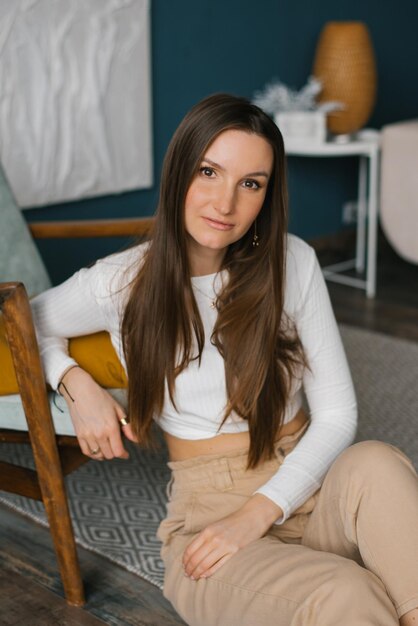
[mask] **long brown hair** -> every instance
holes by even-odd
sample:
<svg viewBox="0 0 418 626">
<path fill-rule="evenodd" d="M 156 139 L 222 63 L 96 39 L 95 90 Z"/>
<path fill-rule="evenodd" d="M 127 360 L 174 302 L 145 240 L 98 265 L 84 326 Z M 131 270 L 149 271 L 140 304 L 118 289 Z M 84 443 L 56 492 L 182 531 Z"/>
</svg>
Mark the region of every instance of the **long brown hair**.
<svg viewBox="0 0 418 626">
<path fill-rule="evenodd" d="M 134 431 L 144 445 L 152 442 L 151 428 L 153 416 L 162 412 L 165 396 L 165 383 L 171 400 L 175 407 L 175 378 L 195 356 L 194 339 L 197 346 L 199 360 L 204 346 L 204 330 L 192 288 L 188 258 L 184 214 L 185 196 L 209 145 L 225 130 L 236 129 L 256 134 L 266 139 L 273 149 L 273 168 L 263 206 L 257 218 L 257 228 L 260 245 L 253 247 L 251 229 L 238 241 L 230 245 L 225 255 L 222 269 L 228 270 L 228 280 L 217 300 L 218 316 L 211 339 L 224 358 L 228 399 L 224 421 L 233 410 L 248 421 L 250 438 L 248 467 L 255 467 L 261 460 L 272 456 L 275 436 L 282 423 L 289 394 L 289 386 L 297 365 L 304 362 L 303 352 L 297 334 L 291 330 L 283 312 L 287 224 L 287 200 L 286 167 L 283 141 L 279 129 L 263 111 L 245 99 L 225 94 L 215 94 L 204 99 L 190 110 L 177 129 L 170 143 L 164 160 L 155 226 L 145 259 L 132 286 L 122 322 L 122 335 L 129 382 L 129 413 Z"/>
</svg>

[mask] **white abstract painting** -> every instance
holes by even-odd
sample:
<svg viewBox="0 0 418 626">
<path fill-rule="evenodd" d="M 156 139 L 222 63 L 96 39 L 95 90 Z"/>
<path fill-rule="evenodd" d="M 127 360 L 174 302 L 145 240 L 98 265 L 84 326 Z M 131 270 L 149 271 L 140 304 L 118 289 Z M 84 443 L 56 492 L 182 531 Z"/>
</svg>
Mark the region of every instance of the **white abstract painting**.
<svg viewBox="0 0 418 626">
<path fill-rule="evenodd" d="M 22 207 L 31 207 L 152 186 L 152 136 L 150 54 L 150 0 L 0 0 L 0 159 L 18 204 Z"/>
</svg>

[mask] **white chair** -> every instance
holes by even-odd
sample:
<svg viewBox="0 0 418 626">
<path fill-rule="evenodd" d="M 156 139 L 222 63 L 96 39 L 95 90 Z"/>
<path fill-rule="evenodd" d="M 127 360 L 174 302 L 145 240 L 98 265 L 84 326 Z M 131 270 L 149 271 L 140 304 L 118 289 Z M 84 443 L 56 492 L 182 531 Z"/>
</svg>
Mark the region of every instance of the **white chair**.
<svg viewBox="0 0 418 626">
<path fill-rule="evenodd" d="M 380 207 L 380 217 L 383 230 L 388 240 L 399 255 L 407 261 L 418 264 L 418 180 L 417 176 L 418 156 L 418 120 L 413 120 L 386 125 L 382 130 L 381 200 Z"/>
</svg>

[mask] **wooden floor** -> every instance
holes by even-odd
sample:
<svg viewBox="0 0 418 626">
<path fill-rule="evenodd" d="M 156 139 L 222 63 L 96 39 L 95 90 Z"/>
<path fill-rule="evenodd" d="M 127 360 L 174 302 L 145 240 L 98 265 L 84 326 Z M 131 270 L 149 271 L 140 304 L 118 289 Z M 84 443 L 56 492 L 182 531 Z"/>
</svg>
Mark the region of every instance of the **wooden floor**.
<svg viewBox="0 0 418 626">
<path fill-rule="evenodd" d="M 78 552 L 85 585 L 87 604 L 81 609 L 68 606 L 64 600 L 49 532 L 44 528 L 0 505 L 0 626 L 100 626 L 107 623 L 116 626 L 178 626 L 184 624 L 157 588 L 146 581 L 99 556 L 79 547 Z"/>
<path fill-rule="evenodd" d="M 335 283 L 327 282 L 337 320 L 344 323 L 399 337 L 418 341 L 418 265 L 406 262 L 397 255 L 389 245 L 380 231 L 379 238 L 377 270 L 377 293 L 375 299 L 367 299 L 363 290 Z M 354 256 L 353 243 L 353 237 L 348 236 L 337 241 L 335 247 L 318 244 L 318 256 L 322 265 L 340 261 Z"/>
<path fill-rule="evenodd" d="M 48 532 L 43 528 L 0 505 L 0 626 L 56 626 L 98 626 L 103 623 L 118 626 L 173 626 L 183 624 L 157 588 L 97 555 L 80 548 L 79 553 L 88 601 L 83 609 L 68 607 L 63 599 L 61 586 L 57 573 L 55 559 Z M 418 341 L 418 267 L 404 262 L 392 251 L 381 236 L 379 244 L 378 279 L 377 298 L 368 301 L 363 291 L 329 282 L 329 289 L 338 321 L 412 340 Z M 319 246 L 319 255 L 321 262 L 329 262 L 348 254 L 351 240 L 348 236 L 346 243 L 339 241 L 337 245 Z"/>
</svg>

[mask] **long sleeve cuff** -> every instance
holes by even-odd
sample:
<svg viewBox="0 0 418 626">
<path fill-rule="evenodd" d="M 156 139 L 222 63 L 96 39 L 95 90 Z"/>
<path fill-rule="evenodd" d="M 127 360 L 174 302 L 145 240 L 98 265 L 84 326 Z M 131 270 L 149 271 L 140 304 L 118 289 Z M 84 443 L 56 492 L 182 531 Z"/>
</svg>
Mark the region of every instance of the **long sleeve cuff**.
<svg viewBox="0 0 418 626">
<path fill-rule="evenodd" d="M 52 388 L 56 390 L 62 376 L 67 369 L 78 363 L 64 351 L 60 351 L 52 347 L 50 349 L 46 349 L 41 352 L 41 356 L 47 381 Z"/>
<path fill-rule="evenodd" d="M 292 451 L 286 456 L 282 464 L 274 475 L 255 492 L 266 496 L 283 510 L 283 516 L 274 523 L 282 524 L 319 489 L 327 472 L 338 455 L 353 442 L 355 436 L 357 420 L 357 413 L 355 403 L 341 417 L 341 421 L 333 422 L 332 417 L 313 420 L 303 436 Z"/>
</svg>

